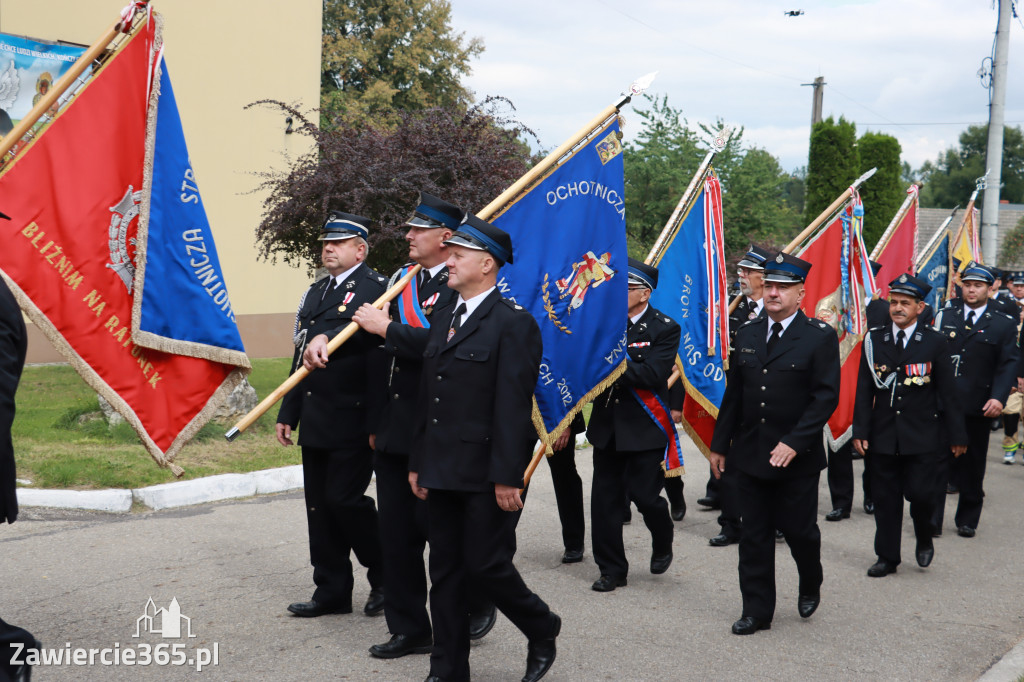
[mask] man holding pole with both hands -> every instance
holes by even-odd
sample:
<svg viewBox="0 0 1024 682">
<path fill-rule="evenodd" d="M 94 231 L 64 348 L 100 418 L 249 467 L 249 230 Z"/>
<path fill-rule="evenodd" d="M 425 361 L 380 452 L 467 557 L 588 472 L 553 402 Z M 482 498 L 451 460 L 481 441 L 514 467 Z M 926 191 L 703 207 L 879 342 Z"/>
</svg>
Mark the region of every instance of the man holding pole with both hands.
<svg viewBox="0 0 1024 682">
<path fill-rule="evenodd" d="M 424 358 L 419 395 L 420 405 L 409 463 L 408 482 L 416 496 L 427 501 L 433 635 L 429 681 L 469 680 L 469 621 L 465 594 L 468 584 L 480 589 L 529 639 L 525 682 L 534 682 L 544 676 L 554 661 L 561 619 L 526 586 L 512 562 L 516 550 L 515 526 L 522 501 L 519 492 L 536 437 L 531 418 L 534 387 L 538 378 L 542 346 L 538 324 L 526 310 L 502 297 L 496 286 L 498 269 L 513 258 L 510 235 L 469 213 L 448 241 L 448 286 L 458 292 L 458 299 L 435 311 L 428 335 L 393 333 L 386 313 L 364 305 L 353 319 L 364 328 L 379 333 L 380 324 L 385 325 L 388 343 L 404 356 L 418 354 Z"/>
</svg>

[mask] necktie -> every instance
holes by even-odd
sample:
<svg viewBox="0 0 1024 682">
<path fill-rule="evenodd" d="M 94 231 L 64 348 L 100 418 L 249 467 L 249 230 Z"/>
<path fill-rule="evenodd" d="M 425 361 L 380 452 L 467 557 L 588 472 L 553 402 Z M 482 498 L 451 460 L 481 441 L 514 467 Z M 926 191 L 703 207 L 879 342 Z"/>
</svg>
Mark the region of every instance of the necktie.
<svg viewBox="0 0 1024 682">
<path fill-rule="evenodd" d="M 428 280 L 429 274 L 429 270 L 421 269 L 417 276 L 417 290 L 421 290 L 423 286 Z"/>
<path fill-rule="evenodd" d="M 968 329 L 972 328 L 975 322 L 975 310 L 970 310 L 967 316 L 966 325 Z"/>
<path fill-rule="evenodd" d="M 896 343 L 897 349 L 902 350 L 905 348 L 905 341 L 906 335 L 904 330 L 899 330 L 896 336 Z"/>
<path fill-rule="evenodd" d="M 783 328 L 781 322 L 774 322 L 772 325 L 772 333 L 767 342 L 767 352 L 770 354 L 778 341 L 780 337 Z"/>
<path fill-rule="evenodd" d="M 339 284 L 338 280 L 332 278 L 331 282 L 325 289 L 322 298 L 322 300 L 326 298 L 327 295 L 331 293 L 338 288 Z"/>
<path fill-rule="evenodd" d="M 463 301 L 456 309 L 448 335 L 447 340 L 450 342 L 452 338 L 461 327 L 462 321 L 462 316 L 466 313 L 467 307 Z"/>
</svg>

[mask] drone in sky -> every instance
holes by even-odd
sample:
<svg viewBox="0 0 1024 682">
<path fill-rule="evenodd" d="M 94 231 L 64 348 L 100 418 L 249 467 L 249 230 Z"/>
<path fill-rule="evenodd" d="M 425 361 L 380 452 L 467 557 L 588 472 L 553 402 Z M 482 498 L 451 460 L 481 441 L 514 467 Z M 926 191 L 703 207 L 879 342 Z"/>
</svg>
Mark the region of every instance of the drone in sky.
<svg viewBox="0 0 1024 682">
<path fill-rule="evenodd" d="M 805 14 L 804 10 L 794 10 L 784 11 L 784 15 L 791 17 L 795 17 L 800 16 Z"/>
</svg>

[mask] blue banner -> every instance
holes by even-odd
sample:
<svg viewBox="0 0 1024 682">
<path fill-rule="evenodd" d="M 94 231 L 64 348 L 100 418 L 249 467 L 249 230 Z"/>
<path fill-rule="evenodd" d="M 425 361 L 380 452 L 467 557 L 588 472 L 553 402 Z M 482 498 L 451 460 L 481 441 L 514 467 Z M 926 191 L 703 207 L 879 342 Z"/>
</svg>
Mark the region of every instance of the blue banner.
<svg viewBox="0 0 1024 682">
<path fill-rule="evenodd" d="M 716 417 L 725 389 L 724 357 L 728 352 L 728 340 L 716 335 L 718 326 L 708 319 L 717 299 L 727 295 L 718 285 L 716 239 L 707 237 L 715 233 L 706 223 L 714 211 L 709 211 L 709 191 L 701 191 L 674 236 L 665 248 L 657 265 L 659 270 L 659 285 L 651 297 L 650 303 L 680 324 L 681 334 L 679 353 L 688 396 L 696 399 L 711 417 Z M 709 334 L 714 338 L 716 347 L 713 355 L 709 353 Z"/>
<path fill-rule="evenodd" d="M 150 203 L 145 241 L 145 272 L 138 326 L 148 344 L 163 350 L 226 362 L 244 360 L 244 348 L 238 331 L 211 230 L 188 154 L 181 122 L 165 62 L 161 68 L 150 186 Z"/>
<path fill-rule="evenodd" d="M 623 159 L 616 119 L 573 156 L 492 222 L 512 235 L 514 263 L 500 269 L 498 286 L 503 295 L 528 309 L 539 322 L 544 344 L 540 376 L 535 394 L 536 402 L 535 425 L 550 434 L 561 433 L 578 410 L 624 370 L 627 315 L 627 252 L 625 226 Z"/>
<path fill-rule="evenodd" d="M 41 97 L 47 94 L 54 84 L 77 60 L 84 52 L 86 48 L 38 41 L 19 36 L 0 33 L 0 136 L 8 133 L 18 121 L 26 115 Z M 58 105 L 64 101 L 75 88 L 61 96 Z"/>
<path fill-rule="evenodd" d="M 937 312 L 944 304 L 948 284 L 949 254 L 950 237 L 948 234 L 939 240 L 918 271 L 917 276 L 928 282 L 933 288 L 925 300 Z"/>
</svg>

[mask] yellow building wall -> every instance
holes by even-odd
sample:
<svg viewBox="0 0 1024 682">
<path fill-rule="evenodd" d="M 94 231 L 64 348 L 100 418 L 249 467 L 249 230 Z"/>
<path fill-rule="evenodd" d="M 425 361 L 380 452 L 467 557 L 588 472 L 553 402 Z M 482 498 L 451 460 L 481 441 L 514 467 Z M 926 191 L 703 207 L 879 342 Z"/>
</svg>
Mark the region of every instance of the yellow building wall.
<svg viewBox="0 0 1024 682">
<path fill-rule="evenodd" d="M 306 270 L 258 260 L 254 234 L 262 215 L 265 192 L 254 192 L 260 181 L 256 173 L 287 168 L 289 161 L 310 148 L 309 138 L 286 134 L 285 113 L 264 106 L 245 110 L 247 104 L 264 99 L 281 100 L 307 112 L 319 104 L 322 0 L 176 0 L 152 4 L 164 17 L 165 59 L 172 78 L 192 163 L 214 235 L 233 306 L 249 357 L 291 356 L 291 333 L 296 305 L 310 278 Z M 0 32 L 87 44 L 99 39 L 116 19 L 128 0 L 0 0 Z M 62 360 L 39 333 L 30 335 L 30 363 Z"/>
</svg>

